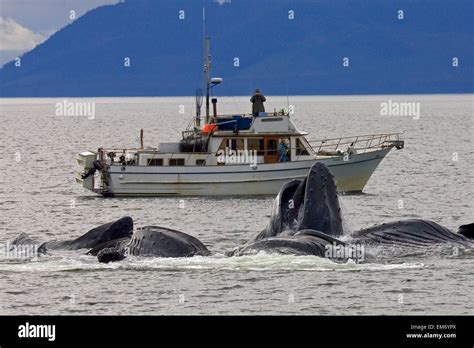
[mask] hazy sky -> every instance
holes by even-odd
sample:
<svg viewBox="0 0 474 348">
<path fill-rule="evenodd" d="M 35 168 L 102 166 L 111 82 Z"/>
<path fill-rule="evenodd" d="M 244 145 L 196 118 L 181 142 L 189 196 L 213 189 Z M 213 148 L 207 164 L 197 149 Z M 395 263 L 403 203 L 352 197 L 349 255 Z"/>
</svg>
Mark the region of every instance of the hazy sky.
<svg viewBox="0 0 474 348">
<path fill-rule="evenodd" d="M 116 3 L 120 0 L 0 0 L 0 66 L 23 52 L 28 51 L 46 39 L 53 33 L 64 26 L 71 21 L 69 17 L 71 9 L 76 12 L 76 18 L 82 15 L 87 11 L 102 5 Z"/>
</svg>

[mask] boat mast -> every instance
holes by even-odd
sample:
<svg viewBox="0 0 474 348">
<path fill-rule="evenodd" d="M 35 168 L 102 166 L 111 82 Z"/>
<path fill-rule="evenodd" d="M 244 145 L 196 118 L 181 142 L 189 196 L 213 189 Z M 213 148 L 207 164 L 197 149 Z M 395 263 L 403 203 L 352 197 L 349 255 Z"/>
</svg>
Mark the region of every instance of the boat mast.
<svg viewBox="0 0 474 348">
<path fill-rule="evenodd" d="M 210 93 L 210 87 L 209 74 L 211 67 L 210 55 L 209 54 L 210 37 L 206 36 L 205 38 L 204 57 L 204 77 L 205 81 L 206 99 L 206 113 L 205 124 L 209 123 L 209 113 L 210 105 L 209 101 Z"/>
</svg>

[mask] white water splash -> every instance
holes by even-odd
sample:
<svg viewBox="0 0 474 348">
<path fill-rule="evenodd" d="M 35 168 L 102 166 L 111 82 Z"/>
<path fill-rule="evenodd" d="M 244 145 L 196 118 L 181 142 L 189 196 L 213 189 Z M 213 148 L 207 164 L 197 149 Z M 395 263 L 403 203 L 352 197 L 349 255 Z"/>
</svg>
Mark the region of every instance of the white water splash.
<svg viewBox="0 0 474 348">
<path fill-rule="evenodd" d="M 256 255 L 249 256 L 229 257 L 218 255 L 208 257 L 198 256 L 187 258 L 168 258 L 130 257 L 120 262 L 105 264 L 98 263 L 95 257 L 83 255 L 76 257 L 52 257 L 48 256 L 28 261 L 0 263 L 0 272 L 52 272 L 75 271 L 120 270 L 154 270 L 165 271 L 190 270 L 237 271 L 304 271 L 311 272 L 334 271 L 389 270 L 399 268 L 420 268 L 425 266 L 421 263 L 379 264 L 358 264 L 350 260 L 346 263 L 335 263 L 327 259 L 314 256 L 302 256 L 271 254 L 262 252 Z"/>
</svg>

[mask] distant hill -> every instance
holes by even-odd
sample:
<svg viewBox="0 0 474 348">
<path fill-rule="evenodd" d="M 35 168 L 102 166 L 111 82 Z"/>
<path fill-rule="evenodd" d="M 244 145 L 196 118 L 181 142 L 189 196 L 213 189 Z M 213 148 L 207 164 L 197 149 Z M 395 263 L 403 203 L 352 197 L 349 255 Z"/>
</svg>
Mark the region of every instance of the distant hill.
<svg viewBox="0 0 474 348">
<path fill-rule="evenodd" d="M 256 87 L 271 95 L 427 93 L 474 93 L 473 75 L 474 54 L 473 1 L 417 0 L 388 1 L 366 0 L 351 1 L 281 0 L 237 0 L 216 2 L 209 0 L 130 0 L 123 3 L 100 7 L 89 12 L 53 35 L 46 41 L 21 57 L 21 67 L 15 67 L 14 62 L 7 63 L 0 71 L 0 97 L 106 96 L 151 96 L 192 95 L 201 84 L 203 51 L 202 8 L 205 4 L 207 33 L 212 37 L 211 44 L 214 76 L 224 77 L 224 82 L 215 92 L 220 95 L 247 95 Z M 404 20 L 397 19 L 397 10 L 404 10 Z M 349 67 L 343 67 L 343 57 L 349 57 Z M 459 67 L 452 67 L 453 56 L 458 58 Z M 124 67 L 125 57 L 130 57 L 130 67 Z M 179 10 L 184 10 L 185 19 L 179 19 Z M 294 19 L 288 19 L 290 10 L 294 11 Z M 239 67 L 234 66 L 235 58 L 239 59 Z"/>
</svg>

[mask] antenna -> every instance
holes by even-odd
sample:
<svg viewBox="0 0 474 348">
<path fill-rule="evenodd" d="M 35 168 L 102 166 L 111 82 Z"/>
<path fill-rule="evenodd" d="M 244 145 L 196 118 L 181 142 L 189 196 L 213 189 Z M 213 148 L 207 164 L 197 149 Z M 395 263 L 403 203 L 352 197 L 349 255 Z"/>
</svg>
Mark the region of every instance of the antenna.
<svg viewBox="0 0 474 348">
<path fill-rule="evenodd" d="M 200 128 L 200 121 L 201 109 L 203 98 L 203 92 L 202 88 L 198 88 L 196 91 L 196 119 L 195 126 L 198 128 Z"/>
<path fill-rule="evenodd" d="M 210 37 L 206 35 L 205 28 L 205 9 L 203 6 L 203 24 L 204 46 L 204 86 L 206 93 L 206 114 L 205 123 L 208 124 L 209 122 L 209 113 L 210 105 L 209 101 L 211 88 L 212 88 L 221 83 L 222 83 L 222 78 L 210 78 L 211 63 L 210 48 Z"/>
<path fill-rule="evenodd" d="M 205 123 L 207 124 L 209 121 L 209 106 L 210 108 L 209 101 L 210 88 L 209 73 L 211 68 L 211 64 L 209 52 L 210 37 L 206 36 L 205 38 L 204 55 L 204 78 L 206 93 L 206 116 Z"/>
<path fill-rule="evenodd" d="M 289 97 L 289 93 L 288 80 L 288 76 L 286 80 L 287 97 L 287 106 L 288 114 L 290 114 L 290 110 Z"/>
<path fill-rule="evenodd" d="M 198 88 L 197 90 L 196 88 L 196 117 L 195 124 L 196 128 L 200 128 L 201 114 L 201 109 L 203 98 L 203 90 L 202 88 Z M 205 44 L 206 40 L 206 23 L 205 19 L 206 19 L 205 7 L 203 6 L 202 11 L 202 29 L 203 41 Z M 204 53 L 204 72 L 206 75 L 207 65 L 206 52 L 206 48 L 204 48 L 205 52 Z M 207 87 L 207 79 L 208 79 L 205 74 L 205 87 Z M 206 109 L 206 122 L 207 124 L 208 113 L 208 109 Z M 206 102 L 208 103 L 208 101 L 206 98 Z M 204 1 L 203 0 L 203 5 L 204 5 Z"/>
<path fill-rule="evenodd" d="M 203 35 L 203 40 L 205 40 L 206 35 L 206 31 L 205 14 L 205 7 L 203 7 L 202 10 L 202 19 L 203 29 L 202 27 Z"/>
</svg>

